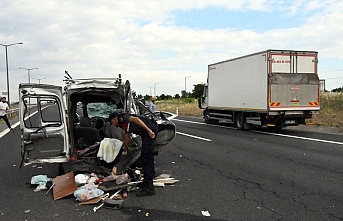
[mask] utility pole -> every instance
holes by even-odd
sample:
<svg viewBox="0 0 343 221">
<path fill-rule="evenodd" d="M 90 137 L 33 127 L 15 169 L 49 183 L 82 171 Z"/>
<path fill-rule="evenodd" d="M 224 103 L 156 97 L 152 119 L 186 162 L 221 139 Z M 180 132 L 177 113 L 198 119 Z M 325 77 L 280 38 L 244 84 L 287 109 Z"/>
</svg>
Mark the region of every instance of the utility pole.
<svg viewBox="0 0 343 221">
<path fill-rule="evenodd" d="M 40 81 L 44 79 L 47 79 L 45 78 L 32 78 L 38 80 L 38 81 L 40 85 Z"/>
<path fill-rule="evenodd" d="M 154 95 L 156 98 L 156 84 L 160 84 L 159 83 L 155 83 L 154 86 Z"/>
<path fill-rule="evenodd" d="M 191 77 L 192 76 L 189 76 L 185 77 L 185 92 L 187 92 L 186 87 L 186 79 Z"/>
<path fill-rule="evenodd" d="M 30 85 L 30 70 L 39 69 L 37 68 L 25 68 L 21 67 L 18 69 L 24 69 L 28 71 L 28 82 Z"/>
<path fill-rule="evenodd" d="M 10 101 L 10 96 L 9 81 L 9 75 L 8 60 L 8 52 L 7 47 L 19 44 L 24 44 L 20 42 L 21 43 L 5 44 L 0 44 L 0 45 L 5 47 L 6 55 L 6 63 L 7 79 L 7 88 L 8 104 L 10 107 L 11 102 Z"/>
</svg>

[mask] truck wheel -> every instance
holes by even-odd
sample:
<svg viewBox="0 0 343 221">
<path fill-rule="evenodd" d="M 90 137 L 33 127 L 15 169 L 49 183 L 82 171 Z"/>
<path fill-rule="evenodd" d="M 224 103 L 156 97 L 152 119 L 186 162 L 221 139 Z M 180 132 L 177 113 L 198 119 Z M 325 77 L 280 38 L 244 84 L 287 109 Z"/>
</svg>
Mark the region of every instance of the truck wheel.
<svg viewBox="0 0 343 221">
<path fill-rule="evenodd" d="M 206 112 L 204 116 L 205 122 L 206 124 L 210 124 L 211 122 L 210 117 L 210 113 L 208 112 Z"/>
<path fill-rule="evenodd" d="M 244 130 L 244 119 L 242 114 L 237 114 L 235 117 L 235 124 L 236 128 L 240 130 Z"/>
</svg>

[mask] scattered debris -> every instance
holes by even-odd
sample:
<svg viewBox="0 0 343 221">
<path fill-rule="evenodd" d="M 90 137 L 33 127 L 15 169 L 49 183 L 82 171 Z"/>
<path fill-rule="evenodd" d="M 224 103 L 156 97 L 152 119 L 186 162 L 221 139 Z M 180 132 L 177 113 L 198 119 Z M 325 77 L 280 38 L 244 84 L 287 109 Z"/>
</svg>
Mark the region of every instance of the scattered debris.
<svg viewBox="0 0 343 221">
<path fill-rule="evenodd" d="M 165 187 L 165 184 L 161 182 L 153 182 L 153 186 L 156 187 Z"/>
<path fill-rule="evenodd" d="M 99 176 L 93 173 L 89 174 L 77 174 L 75 177 L 73 172 L 70 172 L 61 176 L 58 176 L 53 179 L 49 178 L 45 175 L 39 175 L 32 177 L 31 184 L 41 184 L 40 188 L 44 187 L 47 190 L 47 183 L 50 182 L 49 188 L 44 195 L 47 195 L 52 188 L 53 190 L 53 196 L 55 201 L 62 198 L 73 194 L 79 202 L 79 205 L 89 205 L 101 202 L 101 204 L 93 208 L 94 213 L 95 212 L 102 207 L 110 209 L 118 210 L 122 208 L 124 204 L 123 198 L 127 198 L 130 191 L 134 191 L 140 188 L 138 184 L 142 183 L 144 178 L 143 175 L 139 169 L 127 169 L 124 174 L 119 175 L 115 174 L 117 170 L 114 166 L 110 176 L 104 177 L 100 175 Z M 170 174 L 161 174 L 153 179 L 153 185 L 156 187 L 164 187 L 169 184 L 173 184 L 180 181 L 170 177 Z M 110 191 L 118 191 L 109 197 Z M 145 213 L 146 216 L 149 216 L 149 213 Z M 137 211 L 141 213 L 141 210 Z"/>
<path fill-rule="evenodd" d="M 100 196 L 89 200 L 84 202 L 80 202 L 79 205 L 84 205 L 95 204 L 99 202 L 107 196 L 109 196 L 108 192 L 107 194 L 104 194 Z"/>
<path fill-rule="evenodd" d="M 79 202 L 84 202 L 100 196 L 104 194 L 104 191 L 95 187 L 91 186 L 86 186 L 86 185 L 78 189 L 74 192 L 74 195 Z"/>
<path fill-rule="evenodd" d="M 210 216 L 210 213 L 207 211 L 201 211 L 202 215 L 208 217 Z"/>
<path fill-rule="evenodd" d="M 55 184 L 54 189 L 53 187 L 54 200 L 57 200 L 69 195 L 73 194 L 77 189 L 77 186 L 75 182 L 75 178 L 73 172 L 70 172 L 61 176 L 57 176 L 57 177 L 53 179 L 53 184 Z"/>
<path fill-rule="evenodd" d="M 122 208 L 124 204 L 124 200 L 119 200 L 108 198 L 107 197 L 104 201 L 104 207 L 106 208 L 113 209 L 117 210 Z"/>
<path fill-rule="evenodd" d="M 91 176 L 88 176 L 84 174 L 77 174 L 75 177 L 75 183 L 79 186 L 80 186 L 87 183 L 87 182 L 90 177 Z"/>
<path fill-rule="evenodd" d="M 45 194 L 46 196 L 50 190 L 56 185 L 54 184 L 53 183 Z"/>
<path fill-rule="evenodd" d="M 108 195 L 102 198 L 103 202 L 98 206 L 93 208 L 93 212 L 95 212 L 103 206 L 105 205 L 104 199 L 105 201 L 108 197 Z M 112 199 L 119 194 L 121 190 L 119 190 L 110 197 L 108 198 L 111 199 Z M 123 202 L 120 203 L 120 209 L 122 206 Z M 116 203 L 111 203 L 114 204 Z M 119 206 L 118 207 L 119 209 Z"/>
<path fill-rule="evenodd" d="M 24 213 L 26 213 L 26 214 L 31 212 L 31 210 L 25 210 Z"/>
<path fill-rule="evenodd" d="M 34 191 L 34 192 L 43 191 L 41 190 L 46 190 L 47 188 L 47 184 L 49 181 L 50 183 L 52 179 L 47 177 L 47 175 L 36 175 L 31 178 L 31 184 L 36 185 L 38 185 Z"/>
</svg>

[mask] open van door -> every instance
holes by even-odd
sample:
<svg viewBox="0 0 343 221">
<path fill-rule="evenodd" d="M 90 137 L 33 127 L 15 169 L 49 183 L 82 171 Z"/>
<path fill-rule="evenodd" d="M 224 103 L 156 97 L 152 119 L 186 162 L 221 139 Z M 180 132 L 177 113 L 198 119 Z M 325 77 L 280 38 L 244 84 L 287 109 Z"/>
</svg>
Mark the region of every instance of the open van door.
<svg viewBox="0 0 343 221">
<path fill-rule="evenodd" d="M 69 161 L 69 146 L 67 126 L 66 121 L 65 104 L 62 93 L 62 87 L 58 86 L 42 84 L 19 84 L 19 116 L 21 132 L 21 148 L 22 160 L 21 165 L 28 165 L 34 163 L 61 163 Z"/>
<path fill-rule="evenodd" d="M 154 113 L 153 113 L 140 101 L 135 99 L 135 103 L 139 110 L 138 114 L 145 116 L 155 121 L 158 127 L 158 132 L 157 136 L 155 140 L 155 146 L 154 151 L 157 152 L 161 149 L 165 147 L 175 136 L 176 135 L 176 131 L 175 124 L 170 120 L 176 117 L 177 115 L 168 112 L 158 111 Z"/>
</svg>

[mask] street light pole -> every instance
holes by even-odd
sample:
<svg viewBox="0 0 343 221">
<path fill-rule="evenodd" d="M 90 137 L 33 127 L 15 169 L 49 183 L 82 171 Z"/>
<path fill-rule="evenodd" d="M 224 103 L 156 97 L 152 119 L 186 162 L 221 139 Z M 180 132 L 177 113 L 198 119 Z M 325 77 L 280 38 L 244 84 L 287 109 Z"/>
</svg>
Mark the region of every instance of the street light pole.
<svg viewBox="0 0 343 221">
<path fill-rule="evenodd" d="M 192 76 L 188 76 L 186 77 L 185 78 L 185 92 L 187 92 L 186 89 L 186 79 Z"/>
<path fill-rule="evenodd" d="M 155 83 L 154 86 L 154 95 L 156 98 L 156 84 L 160 84 L 159 83 Z"/>
<path fill-rule="evenodd" d="M 6 55 L 6 63 L 7 79 L 7 89 L 8 103 L 9 107 L 11 103 L 10 100 L 10 94 L 9 90 L 10 92 L 9 85 L 9 75 L 8 60 L 8 52 L 7 47 L 18 44 L 24 44 L 20 42 L 21 43 L 5 44 L 0 44 L 0 45 L 5 47 Z"/>
<path fill-rule="evenodd" d="M 39 82 L 40 85 L 40 81 L 44 79 L 47 79 L 45 78 L 32 78 L 38 80 Z"/>
<path fill-rule="evenodd" d="M 150 88 L 150 96 L 152 96 L 152 87 L 151 86 L 147 86 Z"/>
<path fill-rule="evenodd" d="M 30 70 L 39 69 L 37 68 L 25 68 L 19 67 L 19 69 L 24 69 L 28 71 L 28 82 L 30 85 Z"/>
</svg>

